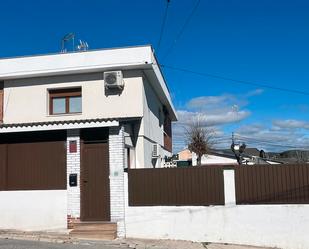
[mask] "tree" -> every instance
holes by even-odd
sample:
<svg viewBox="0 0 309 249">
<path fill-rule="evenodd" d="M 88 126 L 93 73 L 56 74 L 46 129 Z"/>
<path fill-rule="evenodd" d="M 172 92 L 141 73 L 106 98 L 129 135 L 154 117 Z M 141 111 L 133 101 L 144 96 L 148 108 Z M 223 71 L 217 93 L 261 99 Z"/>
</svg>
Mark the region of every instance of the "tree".
<svg viewBox="0 0 309 249">
<path fill-rule="evenodd" d="M 204 154 L 208 154 L 212 147 L 213 143 L 213 132 L 209 129 L 205 127 L 201 126 L 200 122 L 199 121 L 195 121 L 186 128 L 186 136 L 188 147 L 188 149 L 192 152 L 196 153 L 197 157 L 197 165 L 200 166 L 201 164 L 201 159 Z"/>
</svg>

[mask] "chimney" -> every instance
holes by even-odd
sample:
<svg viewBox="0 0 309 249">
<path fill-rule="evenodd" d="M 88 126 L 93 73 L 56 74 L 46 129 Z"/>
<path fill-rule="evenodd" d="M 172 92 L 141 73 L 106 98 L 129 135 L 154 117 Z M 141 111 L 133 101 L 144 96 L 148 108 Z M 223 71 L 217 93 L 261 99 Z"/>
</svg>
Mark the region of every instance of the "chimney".
<svg viewBox="0 0 309 249">
<path fill-rule="evenodd" d="M 0 81 L 0 123 L 3 123 L 3 111 L 4 95 L 4 82 L 2 81 Z"/>
</svg>

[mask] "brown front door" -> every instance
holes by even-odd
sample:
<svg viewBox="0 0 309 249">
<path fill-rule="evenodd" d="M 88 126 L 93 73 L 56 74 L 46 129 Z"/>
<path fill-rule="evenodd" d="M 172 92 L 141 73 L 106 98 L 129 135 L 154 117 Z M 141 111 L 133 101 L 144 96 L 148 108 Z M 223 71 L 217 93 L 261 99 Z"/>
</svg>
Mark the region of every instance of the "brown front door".
<svg viewBox="0 0 309 249">
<path fill-rule="evenodd" d="M 108 142 L 96 142 L 94 143 L 83 143 L 82 148 L 82 157 L 81 180 L 81 221 L 110 221 L 110 199 L 109 176 L 109 167 Z"/>
</svg>

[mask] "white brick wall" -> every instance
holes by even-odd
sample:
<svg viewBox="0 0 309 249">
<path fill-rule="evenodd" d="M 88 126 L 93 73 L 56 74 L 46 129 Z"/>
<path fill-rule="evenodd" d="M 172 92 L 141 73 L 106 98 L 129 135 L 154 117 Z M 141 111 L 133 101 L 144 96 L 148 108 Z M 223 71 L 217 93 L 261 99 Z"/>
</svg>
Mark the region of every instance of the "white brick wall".
<svg viewBox="0 0 309 249">
<path fill-rule="evenodd" d="M 67 191 L 68 207 L 67 214 L 74 218 L 79 218 L 80 216 L 80 141 L 79 130 L 68 130 L 67 133 Z M 76 187 L 70 187 L 69 184 L 69 175 L 72 174 L 77 174 L 78 183 Z M 72 140 L 77 142 L 77 152 L 75 153 L 70 153 L 69 150 L 69 141 L 73 141 Z"/>
<path fill-rule="evenodd" d="M 117 226 L 118 228 L 117 232 L 119 237 L 125 237 L 125 210 L 124 187 L 124 165 L 125 161 L 124 148 L 124 131 L 123 127 L 111 127 L 109 131 L 109 144 L 110 178 L 110 189 L 111 211 L 111 222 L 117 222 Z"/>
<path fill-rule="evenodd" d="M 109 130 L 109 153 L 110 175 L 110 194 L 111 216 L 111 222 L 117 222 L 118 231 L 117 232 L 118 237 L 125 237 L 125 210 L 124 187 L 124 166 L 125 162 L 124 145 L 124 131 L 123 127 L 111 127 Z M 69 153 L 69 146 L 67 148 L 67 173 L 68 213 L 73 218 L 80 218 L 80 141 L 79 130 L 68 130 L 67 135 L 67 145 L 72 140 L 77 141 L 77 153 Z M 72 174 L 78 174 L 78 187 L 69 187 L 69 175 Z"/>
</svg>

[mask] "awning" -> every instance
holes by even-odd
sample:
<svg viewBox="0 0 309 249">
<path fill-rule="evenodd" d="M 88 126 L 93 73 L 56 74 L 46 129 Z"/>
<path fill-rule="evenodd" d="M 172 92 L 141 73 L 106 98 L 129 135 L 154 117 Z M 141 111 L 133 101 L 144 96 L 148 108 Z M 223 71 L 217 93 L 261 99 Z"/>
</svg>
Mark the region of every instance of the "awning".
<svg viewBox="0 0 309 249">
<path fill-rule="evenodd" d="M 122 122 L 133 120 L 138 120 L 142 118 L 136 117 L 134 118 L 111 118 L 103 119 L 105 118 L 76 120 L 56 121 L 40 122 L 22 123 L 0 124 L 0 133 L 24 132 L 34 131 L 55 130 L 79 129 L 86 128 L 114 127 L 117 126 Z"/>
</svg>

